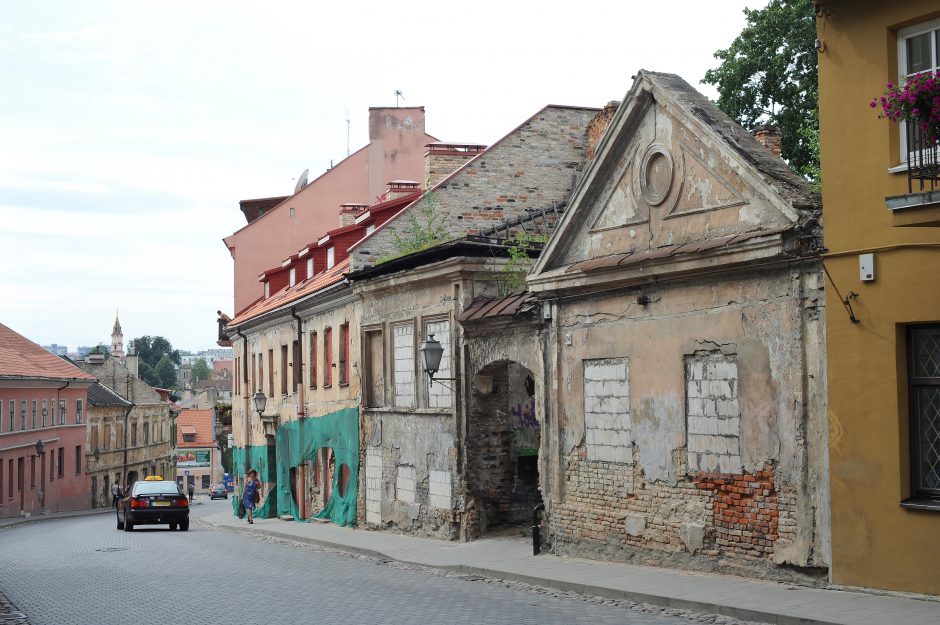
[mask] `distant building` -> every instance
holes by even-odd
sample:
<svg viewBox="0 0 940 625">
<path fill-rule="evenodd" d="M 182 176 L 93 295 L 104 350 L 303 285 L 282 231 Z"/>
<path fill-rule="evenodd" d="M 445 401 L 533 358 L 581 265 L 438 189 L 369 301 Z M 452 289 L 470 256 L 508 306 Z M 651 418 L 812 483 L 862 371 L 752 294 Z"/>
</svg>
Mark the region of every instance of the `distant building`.
<svg viewBox="0 0 940 625">
<path fill-rule="evenodd" d="M 89 481 L 84 446 L 84 427 L 74 427 L 84 422 L 89 387 L 95 382 L 95 378 L 67 361 L 54 355 L 6 326 L 0 324 L 0 345 L 4 347 L 0 362 L 0 517 L 11 517 L 83 509 L 89 506 Z"/>
<path fill-rule="evenodd" d="M 185 488 L 192 482 L 197 493 L 204 493 L 208 491 L 210 484 L 222 482 L 221 454 L 214 436 L 215 409 L 185 409 L 180 412 L 176 446 L 176 471 L 177 481 Z"/>
<path fill-rule="evenodd" d="M 58 356 L 67 356 L 68 352 L 67 346 L 59 345 L 54 343 L 49 345 L 43 345 L 42 347 L 48 351 Z"/>
<path fill-rule="evenodd" d="M 117 314 L 116 315 L 111 337 L 111 348 L 110 352 L 112 357 L 123 360 L 125 356 L 123 345 L 123 335 L 120 323 Z"/>
<path fill-rule="evenodd" d="M 78 360 L 83 360 L 88 353 L 94 351 L 95 346 L 78 346 L 76 352 Z"/>
</svg>

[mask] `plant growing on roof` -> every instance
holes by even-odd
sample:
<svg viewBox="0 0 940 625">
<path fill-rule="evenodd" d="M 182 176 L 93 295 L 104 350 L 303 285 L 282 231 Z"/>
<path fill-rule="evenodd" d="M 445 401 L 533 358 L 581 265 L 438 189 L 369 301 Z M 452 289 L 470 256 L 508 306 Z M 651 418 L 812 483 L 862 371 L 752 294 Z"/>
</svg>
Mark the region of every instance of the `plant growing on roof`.
<svg viewBox="0 0 940 625">
<path fill-rule="evenodd" d="M 529 252 L 547 241 L 548 237 L 543 234 L 531 234 L 525 231 L 517 231 L 509 241 L 507 249 L 509 256 L 509 261 L 501 270 L 499 279 L 501 295 L 506 295 L 521 290 L 525 284 L 525 277 L 535 263 Z"/>
<path fill-rule="evenodd" d="M 429 248 L 448 240 L 448 233 L 444 224 L 444 216 L 437 210 L 438 202 L 434 195 L 425 195 L 418 202 L 413 209 L 409 211 L 409 219 L 406 227 L 401 235 L 397 232 L 393 233 L 396 253 L 381 258 L 376 261 L 377 264 Z"/>
<path fill-rule="evenodd" d="M 909 77 L 901 84 L 887 83 L 885 93 L 878 99 L 873 99 L 870 103 L 871 108 L 881 108 L 880 116 L 897 123 L 904 122 L 911 124 L 921 132 L 929 144 L 936 145 L 940 140 L 940 78 L 936 72 L 926 71 Z"/>
</svg>

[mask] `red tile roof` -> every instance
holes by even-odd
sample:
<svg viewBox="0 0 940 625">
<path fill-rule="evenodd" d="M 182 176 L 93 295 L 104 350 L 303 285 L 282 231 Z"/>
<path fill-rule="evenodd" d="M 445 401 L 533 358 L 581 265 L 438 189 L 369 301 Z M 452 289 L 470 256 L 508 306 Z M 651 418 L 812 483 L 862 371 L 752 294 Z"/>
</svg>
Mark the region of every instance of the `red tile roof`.
<svg viewBox="0 0 940 625">
<path fill-rule="evenodd" d="M 55 380 L 73 380 L 96 381 L 95 377 L 76 366 L 53 354 L 0 323 L 0 379 L 37 378 Z"/>
<path fill-rule="evenodd" d="M 349 268 L 350 260 L 348 257 L 330 269 L 315 275 L 290 287 L 277 292 L 267 299 L 259 301 L 254 305 L 243 311 L 227 324 L 229 327 L 238 325 L 263 314 L 274 310 L 303 298 L 327 287 L 342 281 Z"/>
<path fill-rule="evenodd" d="M 178 433 L 177 448 L 191 448 L 214 447 L 216 442 L 213 436 L 213 409 L 200 410 L 192 409 L 183 409 L 178 418 Z M 195 440 L 191 442 L 183 441 L 183 434 L 195 433 Z"/>
</svg>

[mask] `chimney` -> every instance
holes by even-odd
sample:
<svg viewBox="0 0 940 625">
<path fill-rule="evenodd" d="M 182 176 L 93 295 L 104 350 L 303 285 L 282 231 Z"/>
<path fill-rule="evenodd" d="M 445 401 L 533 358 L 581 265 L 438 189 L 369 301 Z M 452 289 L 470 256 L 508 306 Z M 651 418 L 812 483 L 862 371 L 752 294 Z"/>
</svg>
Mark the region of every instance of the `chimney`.
<svg viewBox="0 0 940 625">
<path fill-rule="evenodd" d="M 132 343 L 125 358 L 125 365 L 131 374 L 135 377 L 139 377 L 139 360 Z"/>
<path fill-rule="evenodd" d="M 84 360 L 86 364 L 99 365 L 104 364 L 105 360 L 104 354 L 97 350 L 93 352 L 90 352 L 86 355 Z"/>
<path fill-rule="evenodd" d="M 349 226 L 355 224 L 355 218 L 367 208 L 367 205 L 358 203 L 343 203 L 340 208 L 339 215 L 340 227 Z"/>
<path fill-rule="evenodd" d="M 597 146 L 604 135 L 613 117 L 620 105 L 620 101 L 612 100 L 606 104 L 604 108 L 594 117 L 587 127 L 587 134 L 586 155 L 589 160 L 594 158 Z"/>
<path fill-rule="evenodd" d="M 438 143 L 426 144 L 427 150 L 425 154 L 425 190 L 433 187 L 466 162 L 486 149 L 485 145 L 456 143 Z"/>
<path fill-rule="evenodd" d="M 761 124 L 753 128 L 751 132 L 757 141 L 777 157 L 781 157 L 781 133 L 779 127 L 768 124 Z"/>
<path fill-rule="evenodd" d="M 390 201 L 420 191 L 420 183 L 416 181 L 406 180 L 394 180 L 387 183 L 387 189 L 383 196 L 383 201 Z"/>
</svg>

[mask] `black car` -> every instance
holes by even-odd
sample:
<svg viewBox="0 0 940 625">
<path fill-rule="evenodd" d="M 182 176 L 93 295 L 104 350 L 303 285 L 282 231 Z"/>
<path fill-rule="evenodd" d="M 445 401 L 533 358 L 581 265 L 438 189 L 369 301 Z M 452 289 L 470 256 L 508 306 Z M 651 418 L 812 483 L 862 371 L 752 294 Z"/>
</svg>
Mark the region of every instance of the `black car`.
<svg viewBox="0 0 940 625">
<path fill-rule="evenodd" d="M 218 498 L 227 499 L 228 497 L 228 493 L 225 489 L 224 485 L 220 484 L 212 484 L 209 489 L 210 495 L 210 501 Z"/>
<path fill-rule="evenodd" d="M 184 531 L 189 530 L 189 503 L 187 497 L 180 489 L 176 482 L 167 480 L 147 480 L 134 483 L 129 493 L 119 501 L 117 509 L 117 530 L 132 531 L 136 525 L 168 524 L 170 529 L 178 529 Z"/>
</svg>

